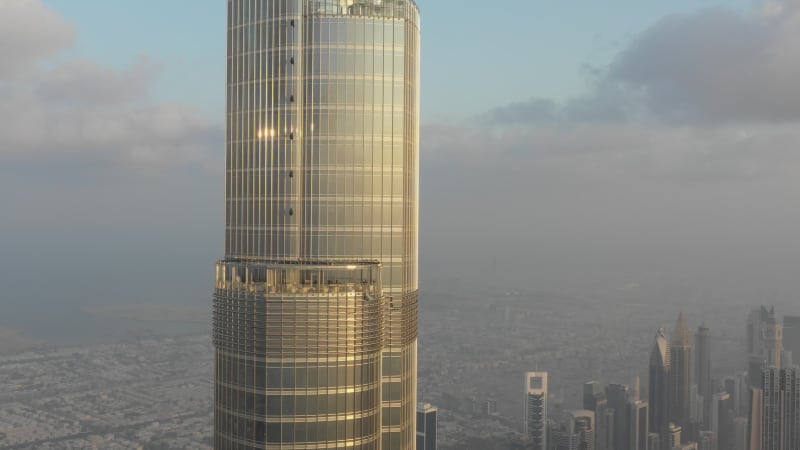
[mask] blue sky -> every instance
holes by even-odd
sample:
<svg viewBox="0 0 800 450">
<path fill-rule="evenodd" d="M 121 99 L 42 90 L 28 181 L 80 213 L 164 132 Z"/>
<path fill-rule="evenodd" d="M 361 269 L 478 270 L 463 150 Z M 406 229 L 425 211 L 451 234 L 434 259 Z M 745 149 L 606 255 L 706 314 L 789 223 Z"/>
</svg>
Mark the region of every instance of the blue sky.
<svg viewBox="0 0 800 450">
<path fill-rule="evenodd" d="M 677 0 L 654 2 L 635 0 L 617 0 L 610 2 L 507 1 L 502 3 L 471 0 L 457 2 L 420 0 L 423 17 L 423 120 L 441 122 L 456 121 L 496 106 L 533 97 L 563 99 L 580 94 L 586 87 L 587 81 L 580 68 L 585 64 L 602 68 L 637 34 L 666 15 L 722 5 L 737 10 L 746 10 L 752 6 L 752 0 Z M 105 0 L 45 0 L 48 4 L 77 26 L 80 41 L 68 56 L 84 57 L 117 67 L 125 67 L 140 55 L 146 55 L 164 64 L 163 72 L 156 85 L 154 94 L 158 100 L 176 101 L 197 107 L 210 117 L 220 117 L 223 105 L 225 0 L 144 0 L 124 3 Z"/>
</svg>

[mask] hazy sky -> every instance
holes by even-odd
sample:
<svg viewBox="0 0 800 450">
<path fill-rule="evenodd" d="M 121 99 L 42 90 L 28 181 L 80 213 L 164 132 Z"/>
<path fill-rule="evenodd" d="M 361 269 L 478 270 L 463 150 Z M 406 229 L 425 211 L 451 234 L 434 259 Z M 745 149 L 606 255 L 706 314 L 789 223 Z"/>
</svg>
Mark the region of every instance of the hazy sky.
<svg viewBox="0 0 800 450">
<path fill-rule="evenodd" d="M 585 2 L 520 1 L 496 2 L 420 0 L 423 17 L 422 248 L 423 280 L 450 277 L 488 283 L 495 257 L 499 281 L 518 287 L 591 291 L 633 295 L 758 302 L 796 299 L 800 290 L 800 88 L 800 2 L 788 0 L 769 2 L 700 0 Z M 0 315 L 15 305 L 88 304 L 175 301 L 209 305 L 213 261 L 223 255 L 222 121 L 224 86 L 224 0 L 185 0 L 121 2 L 92 0 L 0 0 L 0 263 Z"/>
</svg>

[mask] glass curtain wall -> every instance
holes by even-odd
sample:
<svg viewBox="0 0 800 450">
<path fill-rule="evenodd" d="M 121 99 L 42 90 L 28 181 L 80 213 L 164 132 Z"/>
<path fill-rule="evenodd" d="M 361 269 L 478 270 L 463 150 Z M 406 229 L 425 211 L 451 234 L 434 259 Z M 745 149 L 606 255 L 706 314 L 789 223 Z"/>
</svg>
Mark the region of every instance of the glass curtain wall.
<svg viewBox="0 0 800 450">
<path fill-rule="evenodd" d="M 226 150 L 226 259 L 218 264 L 215 300 L 215 339 L 217 354 L 215 435 L 217 448 L 352 448 L 398 450 L 413 449 L 415 437 L 417 338 L 419 152 L 419 12 L 411 0 L 228 0 L 228 64 Z M 298 399 L 295 391 L 277 391 L 281 402 L 294 402 L 294 408 L 269 409 L 270 364 L 292 371 L 295 384 L 303 370 L 335 369 L 355 374 L 361 384 L 328 386 L 338 397 L 334 410 L 347 416 L 357 407 L 359 423 L 349 423 L 334 433 L 309 428 L 324 414 L 328 419 L 334 404 L 311 410 L 309 398 Z M 360 328 L 345 319 L 339 331 L 373 342 L 380 342 L 378 354 L 362 355 L 364 367 L 354 363 L 353 347 L 340 347 L 335 358 L 312 368 L 301 355 L 305 341 L 310 355 L 318 350 L 307 337 L 315 333 L 335 338 L 330 329 L 310 319 L 309 310 L 330 312 L 334 324 L 341 317 L 336 306 L 340 301 L 350 314 L 361 315 Z M 312 279 L 302 280 L 308 266 L 323 266 L 336 273 L 371 264 L 380 272 L 380 291 L 371 294 L 380 310 L 367 312 L 364 305 L 317 289 Z M 253 292 L 248 278 L 290 263 L 297 265 L 296 289 L 316 292 L 313 302 L 304 296 L 303 309 L 287 303 L 287 294 L 272 286 Z M 268 389 L 230 379 L 241 371 L 232 367 L 242 367 L 257 380 L 262 372 Z M 367 338 L 364 330 L 380 322 L 380 339 Z M 230 407 L 232 395 L 244 396 L 234 409 Z M 326 279 L 332 288 L 342 280 Z M 266 410 L 256 401 L 264 395 Z M 282 350 L 291 343 L 291 356 Z M 232 418 L 246 419 L 244 427 Z M 241 430 L 250 437 L 241 440 Z M 298 412 L 298 401 L 306 405 Z"/>
</svg>

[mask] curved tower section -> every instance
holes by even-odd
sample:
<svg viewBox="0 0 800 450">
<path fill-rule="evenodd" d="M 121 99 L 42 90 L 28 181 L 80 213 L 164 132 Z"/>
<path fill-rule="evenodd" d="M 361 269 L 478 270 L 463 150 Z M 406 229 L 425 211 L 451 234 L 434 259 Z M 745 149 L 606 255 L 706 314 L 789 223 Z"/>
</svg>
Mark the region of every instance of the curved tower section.
<svg viewBox="0 0 800 450">
<path fill-rule="evenodd" d="M 228 0 L 225 259 L 217 263 L 214 301 L 215 387 L 215 449 L 339 449 L 412 450 L 415 438 L 417 351 L 419 144 L 419 11 L 413 0 Z"/>
</svg>

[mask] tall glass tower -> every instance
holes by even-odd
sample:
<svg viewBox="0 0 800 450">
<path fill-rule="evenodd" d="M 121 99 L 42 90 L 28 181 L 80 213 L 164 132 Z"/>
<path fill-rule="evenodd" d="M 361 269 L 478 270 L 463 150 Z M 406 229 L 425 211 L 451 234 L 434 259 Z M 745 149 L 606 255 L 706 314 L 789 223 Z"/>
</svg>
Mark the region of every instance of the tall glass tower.
<svg viewBox="0 0 800 450">
<path fill-rule="evenodd" d="M 682 310 L 677 320 L 673 334 L 670 349 L 670 355 L 669 390 L 670 420 L 684 429 L 688 427 L 690 420 L 690 397 L 692 349 L 692 335 Z"/>
<path fill-rule="evenodd" d="M 650 432 L 658 434 L 661 449 L 671 448 L 669 441 L 670 424 L 669 419 L 669 391 L 669 379 L 671 368 L 671 349 L 664 328 L 658 330 L 653 347 L 651 351 L 649 367 L 649 424 Z"/>
<path fill-rule="evenodd" d="M 215 388 L 215 449 L 298 449 L 413 450 L 415 441 L 417 350 L 419 147 L 419 11 L 413 0 L 228 0 L 225 258 L 217 263 L 214 300 Z"/>
</svg>

